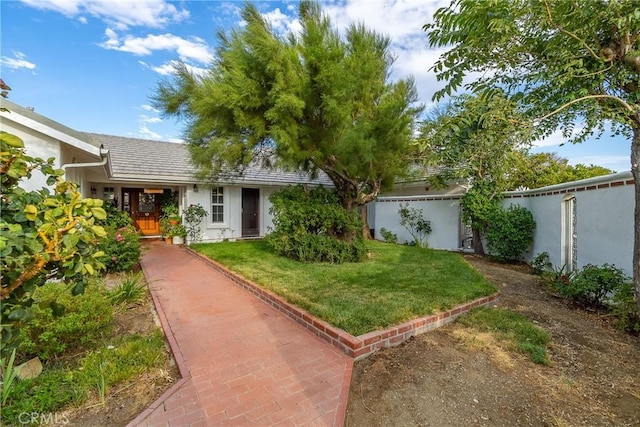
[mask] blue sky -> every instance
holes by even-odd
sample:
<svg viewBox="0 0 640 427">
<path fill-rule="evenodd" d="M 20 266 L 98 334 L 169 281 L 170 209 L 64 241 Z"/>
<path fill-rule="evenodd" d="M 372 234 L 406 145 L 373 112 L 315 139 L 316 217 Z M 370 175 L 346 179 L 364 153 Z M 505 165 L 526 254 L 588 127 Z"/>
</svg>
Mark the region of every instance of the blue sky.
<svg viewBox="0 0 640 427">
<path fill-rule="evenodd" d="M 3 0 L 0 4 L 1 23 L 0 68 L 2 78 L 12 89 L 10 100 L 77 130 L 141 138 L 179 141 L 183 127 L 181 123 L 163 118 L 151 108 L 149 99 L 160 80 L 167 77 L 172 61 L 182 61 L 197 69 L 205 69 L 213 58 L 219 30 L 227 31 L 242 24 L 239 14 L 243 1 L 96 0 Z M 429 48 L 422 26 L 430 21 L 434 11 L 449 2 L 422 0 L 342 0 L 322 2 L 323 8 L 331 17 L 335 26 L 344 27 L 350 22 L 359 21 L 391 37 L 396 58 L 392 78 L 414 75 L 422 102 L 429 107 L 433 93 L 442 86 L 429 69 L 443 51 Z M 565 144 L 561 134 L 557 133 L 538 143 L 533 152 L 546 151 L 555 152 L 569 159 L 570 163 L 597 164 L 618 171 L 630 170 L 630 141 L 605 135 L 599 140 L 591 140 L 579 145 Z M 294 31 L 300 26 L 295 19 L 297 1 L 255 1 L 256 5 L 278 31 Z"/>
</svg>

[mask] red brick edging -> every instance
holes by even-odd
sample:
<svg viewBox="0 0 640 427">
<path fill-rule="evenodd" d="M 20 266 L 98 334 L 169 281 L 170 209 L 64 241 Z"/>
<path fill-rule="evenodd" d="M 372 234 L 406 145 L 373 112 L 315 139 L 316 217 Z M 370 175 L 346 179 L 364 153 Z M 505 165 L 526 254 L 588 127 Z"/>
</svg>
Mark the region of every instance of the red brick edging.
<svg viewBox="0 0 640 427">
<path fill-rule="evenodd" d="M 448 311 L 415 319 L 381 331 L 375 331 L 356 337 L 317 318 L 308 312 L 290 304 L 281 297 L 270 291 L 264 289 L 207 257 L 186 247 L 186 251 L 212 267 L 228 278 L 237 285 L 252 293 L 263 301 L 305 327 L 319 337 L 338 348 L 348 355 L 356 360 L 364 358 L 382 348 L 398 345 L 412 337 L 440 327 L 454 321 L 457 317 L 475 307 L 484 306 L 493 302 L 499 297 L 498 293 L 463 304 Z"/>
<path fill-rule="evenodd" d="M 165 336 L 169 344 L 171 352 L 178 368 L 181 378 L 167 390 L 134 419 L 127 424 L 127 427 L 133 427 L 142 424 L 145 419 L 179 389 L 191 378 L 190 373 L 187 367 L 170 325 L 167 319 L 164 311 L 157 296 L 149 289 L 153 302 Z M 151 287 L 151 282 L 147 278 L 147 282 Z"/>
</svg>

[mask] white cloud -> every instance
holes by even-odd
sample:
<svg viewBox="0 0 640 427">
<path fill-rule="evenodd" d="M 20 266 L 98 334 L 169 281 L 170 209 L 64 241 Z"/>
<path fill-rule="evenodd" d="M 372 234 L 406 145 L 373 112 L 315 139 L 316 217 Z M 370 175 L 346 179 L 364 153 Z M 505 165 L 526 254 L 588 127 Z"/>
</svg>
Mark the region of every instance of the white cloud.
<svg viewBox="0 0 640 427">
<path fill-rule="evenodd" d="M 159 113 L 160 111 L 152 106 L 147 104 L 144 104 L 140 106 L 140 108 L 146 111 L 152 112 L 155 113 Z"/>
<path fill-rule="evenodd" d="M 105 21 L 110 25 L 120 29 L 136 26 L 145 26 L 155 28 L 160 28 L 171 22 L 179 22 L 189 17 L 189 12 L 185 9 L 178 9 L 173 3 L 161 0 L 34 0 L 20 0 L 31 7 L 58 12 L 70 18 L 77 18 L 82 22 L 86 22 L 86 15 Z"/>
<path fill-rule="evenodd" d="M 548 136 L 542 139 L 534 141 L 531 145 L 535 148 L 550 147 L 557 146 L 561 146 L 569 142 L 581 132 L 584 128 L 584 124 L 577 124 L 568 136 L 564 136 L 562 129 L 558 129 L 554 131 Z"/>
<path fill-rule="evenodd" d="M 36 68 L 35 64 L 31 62 L 26 60 L 26 55 L 21 52 L 16 51 L 12 52 L 14 57 L 2 56 L 0 59 L 0 66 L 15 69 L 25 69 L 32 70 Z"/>
<path fill-rule="evenodd" d="M 151 55 L 155 51 L 170 51 L 174 52 L 179 56 L 180 60 L 186 62 L 191 60 L 203 64 L 208 64 L 212 61 L 213 56 L 210 48 L 202 38 L 194 37 L 188 40 L 172 34 L 150 35 L 143 37 L 126 36 L 121 39 L 113 29 L 108 28 L 105 32 L 107 40 L 99 45 L 106 49 L 114 50 L 131 53 L 141 56 Z"/>
<path fill-rule="evenodd" d="M 154 66 L 147 63 L 143 61 L 138 62 L 145 68 L 156 72 L 161 75 L 166 76 L 172 75 L 175 69 L 175 65 L 178 64 L 178 61 L 170 61 L 163 64 L 159 66 Z M 209 69 L 202 67 L 198 67 L 185 63 L 186 67 L 192 74 L 201 76 L 207 73 Z"/>
</svg>

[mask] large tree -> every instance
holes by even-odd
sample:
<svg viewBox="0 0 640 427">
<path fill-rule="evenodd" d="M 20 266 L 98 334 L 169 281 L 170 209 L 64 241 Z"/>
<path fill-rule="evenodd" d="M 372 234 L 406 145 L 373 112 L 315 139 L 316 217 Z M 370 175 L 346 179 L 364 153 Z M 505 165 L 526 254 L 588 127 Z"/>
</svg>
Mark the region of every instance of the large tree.
<svg viewBox="0 0 640 427">
<path fill-rule="evenodd" d="M 637 166 L 640 159 L 640 11 L 637 0 L 586 0 L 562 1 L 540 0 L 456 0 L 448 7 L 439 9 L 434 16 L 434 22 L 424 26 L 431 47 L 449 47 L 432 68 L 447 85 L 435 95 L 438 99 L 463 87 L 473 91 L 500 86 L 524 107 L 540 129 L 548 133 L 560 127 L 569 138 L 576 128 L 580 128 L 573 138 L 573 142 L 580 142 L 594 133 L 601 135 L 609 122 L 615 131 L 631 138 L 631 169 L 635 182 L 635 240 L 633 256 L 633 276 L 637 305 L 640 313 L 640 171 Z M 465 78 L 473 74 L 480 77 L 465 85 Z"/>
<path fill-rule="evenodd" d="M 502 192 L 509 189 L 509 174 L 516 166 L 515 161 L 519 158 L 518 153 L 528 148 L 531 136 L 529 127 L 522 126 L 523 119 L 515 104 L 499 91 L 492 91 L 478 95 L 462 95 L 453 99 L 443 107 L 438 109 L 421 123 L 418 145 L 420 155 L 427 165 L 439 168 L 438 181 L 447 181 L 453 179 L 466 179 L 470 187 L 461 200 L 463 218 L 470 223 L 473 233 L 473 245 L 475 254 L 484 254 L 482 234 L 487 226 L 494 211 L 498 208 Z"/>
<path fill-rule="evenodd" d="M 214 178 L 225 170 L 240 170 L 261 156 L 268 162 L 276 159 L 282 165 L 311 172 L 324 171 L 334 183 L 343 206 L 348 209 L 354 209 L 374 199 L 380 191 L 389 188 L 397 177 L 406 170 L 413 123 L 422 109 L 415 105 L 417 94 L 412 78 L 390 82 L 389 77 L 393 59 L 388 38 L 357 24 L 350 25 L 341 36 L 315 2 L 302 1 L 299 6 L 300 34 L 278 35 L 253 5 L 247 4 L 241 12 L 247 26 L 220 35 L 216 58 L 206 75 L 192 74 L 185 65 L 177 66 L 173 81 L 160 82 L 153 98 L 155 104 L 167 115 L 186 119 L 186 140 L 190 145 L 192 157 L 203 176 Z"/>
<path fill-rule="evenodd" d="M 614 173 L 614 171 L 604 167 L 591 164 L 587 166 L 583 164 L 569 165 L 567 158 L 564 158 L 555 153 L 544 152 L 540 153 L 531 153 L 527 151 L 517 154 L 515 167 L 509 173 L 507 187 L 510 190 L 515 190 L 522 187 L 531 189 L 590 178 Z"/>
</svg>

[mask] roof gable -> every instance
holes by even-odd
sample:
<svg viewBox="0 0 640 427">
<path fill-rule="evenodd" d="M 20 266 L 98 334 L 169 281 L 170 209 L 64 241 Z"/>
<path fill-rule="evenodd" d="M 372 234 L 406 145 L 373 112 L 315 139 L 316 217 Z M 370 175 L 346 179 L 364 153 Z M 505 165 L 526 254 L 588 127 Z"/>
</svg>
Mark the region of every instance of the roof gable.
<svg viewBox="0 0 640 427">
<path fill-rule="evenodd" d="M 0 106 L 10 111 L 0 111 L 0 115 L 3 119 L 7 119 L 67 144 L 95 156 L 101 157 L 100 144 L 96 145 L 82 133 L 77 131 L 39 114 L 31 110 L 20 106 L 4 98 L 0 98 Z"/>
</svg>

